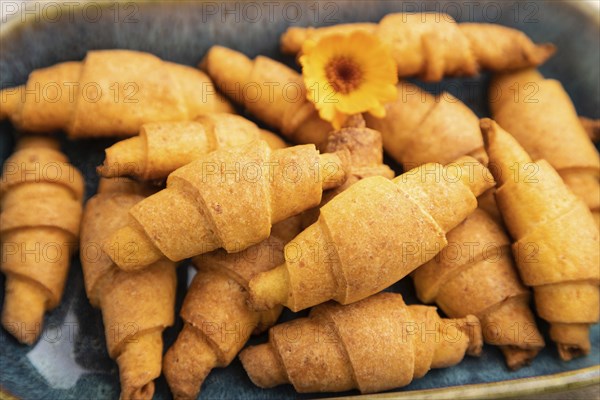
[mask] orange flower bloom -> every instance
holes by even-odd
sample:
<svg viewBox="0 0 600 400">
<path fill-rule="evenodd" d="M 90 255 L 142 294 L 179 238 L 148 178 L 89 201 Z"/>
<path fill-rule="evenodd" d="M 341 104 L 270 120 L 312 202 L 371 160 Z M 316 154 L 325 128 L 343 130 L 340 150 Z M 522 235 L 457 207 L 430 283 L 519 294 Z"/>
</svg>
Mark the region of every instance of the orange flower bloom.
<svg viewBox="0 0 600 400">
<path fill-rule="evenodd" d="M 323 119 L 331 122 L 336 129 L 340 128 L 349 115 L 366 112 L 378 117 L 385 116 L 384 103 L 394 101 L 397 95 L 397 69 L 388 47 L 374 35 L 363 31 L 357 31 L 348 35 L 334 34 L 325 36 L 316 42 L 311 40 L 305 42 L 300 59 L 304 80 L 307 90 L 307 98 L 314 103 Z"/>
</svg>

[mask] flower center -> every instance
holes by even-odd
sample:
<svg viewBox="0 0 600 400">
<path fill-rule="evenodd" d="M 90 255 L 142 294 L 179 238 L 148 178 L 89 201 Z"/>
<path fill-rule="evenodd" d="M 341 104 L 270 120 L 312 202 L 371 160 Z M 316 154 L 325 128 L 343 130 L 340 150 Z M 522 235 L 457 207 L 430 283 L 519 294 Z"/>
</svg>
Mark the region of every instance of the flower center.
<svg viewBox="0 0 600 400">
<path fill-rule="evenodd" d="M 339 56 L 330 60 L 325 67 L 326 76 L 329 83 L 333 86 L 334 90 L 343 94 L 347 94 L 358 88 L 362 81 L 363 77 L 363 73 L 360 67 L 352 58 L 344 56 Z"/>
</svg>

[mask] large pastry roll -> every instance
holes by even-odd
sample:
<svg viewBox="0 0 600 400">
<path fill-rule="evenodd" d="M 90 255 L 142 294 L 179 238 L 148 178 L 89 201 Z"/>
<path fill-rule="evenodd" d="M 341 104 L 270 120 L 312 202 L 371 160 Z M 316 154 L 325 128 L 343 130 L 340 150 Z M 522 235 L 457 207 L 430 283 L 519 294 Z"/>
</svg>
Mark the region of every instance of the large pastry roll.
<svg viewBox="0 0 600 400">
<path fill-rule="evenodd" d="M 309 316 L 278 325 L 270 329 L 268 343 L 249 347 L 240 354 L 240 359 L 251 380 L 259 387 L 266 388 L 289 383 L 299 392 L 339 392 L 357 388 L 363 393 L 378 392 L 408 385 L 413 379 L 423 377 L 430 369 L 450 367 L 460 362 L 465 354 L 480 355 L 482 345 L 481 327 L 477 318 L 471 315 L 461 319 L 445 319 L 438 316 L 435 307 L 417 305 L 407 306 L 399 293 L 381 293 L 350 305 L 326 303 L 312 309 Z"/>
<path fill-rule="evenodd" d="M 359 30 L 373 33 L 390 46 L 401 77 L 418 76 L 427 81 L 439 81 L 445 76 L 471 76 L 476 74 L 482 69 L 497 71 L 513 70 L 540 65 L 555 53 L 555 47 L 550 44 L 537 45 L 521 31 L 500 25 L 488 23 L 457 23 L 449 14 L 430 12 L 424 13 L 394 13 L 386 15 L 379 23 L 344 24 L 321 28 L 311 28 L 291 27 L 281 36 L 281 48 L 286 53 L 295 54 L 300 52 L 304 41 L 311 39 L 316 40 L 325 35 L 340 33 L 347 34 Z"/>
<path fill-rule="evenodd" d="M 9 118 L 17 129 L 37 133 L 64 130 L 73 138 L 111 136 L 135 136 L 143 124 L 153 122 L 190 120 L 201 114 L 232 111 L 230 104 L 217 93 L 210 79 L 202 72 L 194 68 L 165 61 L 151 54 L 128 50 L 97 50 L 88 52 L 84 60 L 80 62 L 65 62 L 33 71 L 24 85 L 1 90 L 0 119 Z"/>
<path fill-rule="evenodd" d="M 355 302 L 385 289 L 431 259 L 447 244 L 446 233 L 454 228 L 477 208 L 476 197 L 493 186 L 494 182 L 486 168 L 472 157 L 463 157 L 450 165 L 425 164 L 391 180 L 378 176 L 362 179 L 321 207 L 319 219 L 286 245 L 285 262 L 271 271 L 261 273 L 250 281 L 251 300 L 257 309 L 268 308 L 281 303 L 296 312 L 332 299 L 343 304 Z"/>
<path fill-rule="evenodd" d="M 241 251 L 268 238 L 272 225 L 320 204 L 323 190 L 340 186 L 346 179 L 346 153 L 330 153 L 320 154 L 312 144 L 273 150 L 263 141 L 255 141 L 246 145 L 217 150 L 178 169 L 169 175 L 165 189 L 145 199 L 131 208 L 129 223 L 108 237 L 103 245 L 111 257 L 120 268 L 130 270 L 142 268 L 163 257 L 176 261 L 222 248 L 230 252 Z"/>
</svg>

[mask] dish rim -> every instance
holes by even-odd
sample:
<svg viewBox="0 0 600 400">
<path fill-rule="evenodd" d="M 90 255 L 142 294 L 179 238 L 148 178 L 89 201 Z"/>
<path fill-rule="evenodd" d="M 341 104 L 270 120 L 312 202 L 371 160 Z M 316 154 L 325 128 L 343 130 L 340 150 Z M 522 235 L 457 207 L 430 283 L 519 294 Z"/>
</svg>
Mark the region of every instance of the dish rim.
<svg viewBox="0 0 600 400">
<path fill-rule="evenodd" d="M 360 395 L 354 395 L 329 398 L 333 400 L 350 399 L 361 400 L 367 398 L 381 400 L 404 400 L 413 399 L 417 394 L 421 400 L 450 400 L 503 399 L 520 397 L 530 395 L 556 393 L 574 389 L 579 389 L 591 386 L 595 384 L 600 385 L 600 363 L 593 366 L 552 374 L 483 383 L 442 387 L 433 389 L 427 389 Z M 8 18 L 0 28 L 0 39 L 3 39 L 20 26 L 28 24 L 34 24 L 41 12 L 41 7 L 37 12 L 25 14 L 25 20 L 17 18 L 18 13 Z M 575 1 L 564 1 L 567 5 L 582 12 L 594 24 L 600 26 L 600 13 L 593 0 L 579 2 Z M 0 400 L 20 400 L 17 396 L 0 386 Z M 75 5 L 67 5 L 67 0 L 62 0 L 57 3 L 61 8 L 68 7 L 77 9 L 83 7 L 83 2 L 79 2 Z M 152 0 L 130 0 L 129 3 L 156 3 Z M 111 1 L 99 3 L 99 7 L 110 6 Z M 209 0 L 194 0 L 200 2 Z"/>
<path fill-rule="evenodd" d="M 520 398 L 524 396 L 557 393 L 573 389 L 585 388 L 600 383 L 600 364 L 597 365 L 560 373 L 484 383 L 452 386 L 430 389 L 415 390 L 331 398 L 330 400 L 346 400 L 350 399 L 361 400 L 367 398 L 381 400 L 403 400 L 414 399 L 418 396 L 419 400 L 453 400 L 457 399 L 466 400 L 493 399 Z"/>
</svg>

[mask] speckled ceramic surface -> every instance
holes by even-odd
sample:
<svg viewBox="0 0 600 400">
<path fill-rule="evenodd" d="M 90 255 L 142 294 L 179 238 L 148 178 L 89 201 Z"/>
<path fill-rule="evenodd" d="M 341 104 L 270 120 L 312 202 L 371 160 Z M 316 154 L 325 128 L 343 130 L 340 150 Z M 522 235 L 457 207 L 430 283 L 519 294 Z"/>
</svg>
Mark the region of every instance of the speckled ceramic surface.
<svg viewBox="0 0 600 400">
<path fill-rule="evenodd" d="M 377 21 L 388 12 L 401 11 L 435 10 L 448 12 L 460 21 L 488 21 L 516 27 L 524 31 L 538 42 L 554 42 L 560 51 L 541 69 L 546 76 L 561 80 L 581 115 L 600 118 L 600 34 L 598 10 L 585 12 L 578 4 L 554 1 L 499 2 L 481 0 L 477 2 L 440 1 L 427 3 L 391 1 L 349 2 L 265 2 L 231 3 L 220 2 L 154 3 L 86 3 L 82 6 L 72 5 L 61 10 L 38 5 L 38 15 L 29 14 L 26 23 L 21 23 L 23 11 L 3 26 L 0 41 L 0 78 L 2 88 L 23 83 L 33 69 L 48 66 L 60 61 L 82 59 L 88 49 L 127 48 L 151 52 L 167 60 L 194 65 L 211 45 L 220 44 L 237 49 L 251 56 L 265 54 L 293 65 L 293 59 L 282 57 L 278 51 L 278 38 L 288 25 L 321 25 L 357 21 Z M 100 312 L 92 308 L 85 297 L 80 264 L 74 260 L 61 306 L 47 315 L 42 339 L 33 348 L 20 345 L 0 328 L 0 389 L 22 399 L 117 399 L 119 394 L 118 371 L 115 363 L 108 357 Z M 559 360 L 555 348 L 546 336 L 548 347 L 528 366 L 514 373 L 507 370 L 499 350 L 487 345 L 481 359 L 468 358 L 458 366 L 444 370 L 435 370 L 399 391 L 404 392 L 469 384 L 478 384 L 575 371 L 600 364 L 600 328 L 597 324 L 591 331 L 592 355 L 566 363 Z M 297 395 L 289 385 L 265 391 L 253 386 L 236 359 L 228 368 L 214 370 L 204 384 L 200 399 L 259 399 L 310 398 L 315 396 Z M 63 148 L 73 162 L 86 175 L 86 193 L 88 197 L 95 193 L 97 182 L 95 166 L 102 162 L 104 149 L 112 140 L 94 140 L 68 141 L 63 138 Z M 454 79 L 425 87 L 434 92 L 448 90 L 471 106 L 480 117 L 488 115 L 485 96 L 489 76 L 484 75 L 471 79 Z M 14 142 L 11 125 L 5 121 L 0 127 L 0 156 L 3 162 L 11 152 Z M 406 280 L 389 289 L 402 292 L 409 303 L 415 301 L 412 284 Z M 178 308 L 181 304 L 187 281 L 188 267 L 184 264 L 179 270 Z M 164 378 L 159 378 L 155 399 L 171 399 Z M 171 345 L 181 327 L 179 322 L 165 332 L 166 345 Z M 575 381 L 598 379 L 598 368 L 576 376 Z M 560 376 L 549 376 L 545 388 L 560 386 L 565 379 Z M 500 393 L 511 392 L 511 385 L 503 385 Z M 0 296 L 4 297 L 4 280 L 2 276 Z M 541 330 L 547 333 L 547 325 L 540 321 Z M 258 343 L 267 339 L 263 336 L 252 340 Z M 340 395 L 357 395 L 356 391 Z M 10 1 L 2 1 L 5 8 Z M 283 316 L 291 319 L 291 312 Z"/>
</svg>

